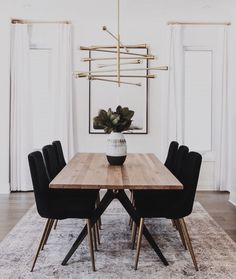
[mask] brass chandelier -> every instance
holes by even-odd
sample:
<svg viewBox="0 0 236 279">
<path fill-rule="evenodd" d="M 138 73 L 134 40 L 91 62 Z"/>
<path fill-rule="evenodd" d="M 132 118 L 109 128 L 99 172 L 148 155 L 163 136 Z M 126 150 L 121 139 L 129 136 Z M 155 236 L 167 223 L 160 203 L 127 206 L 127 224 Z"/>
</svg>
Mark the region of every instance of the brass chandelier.
<svg viewBox="0 0 236 279">
<path fill-rule="evenodd" d="M 131 52 L 130 49 L 136 49 L 147 48 L 147 44 L 127 45 L 123 44 L 120 38 L 120 0 L 117 0 L 117 8 L 118 12 L 117 16 L 118 20 L 117 29 L 117 35 L 113 34 L 106 26 L 102 26 L 102 30 L 108 34 L 116 41 L 116 45 L 96 45 L 87 47 L 83 46 L 80 47 L 80 50 L 87 51 L 94 51 L 99 53 L 114 54 L 114 56 L 110 57 L 99 57 L 91 58 L 91 56 L 83 58 L 82 57 L 82 61 L 91 63 L 93 61 L 104 61 L 103 64 L 98 65 L 96 69 L 91 70 L 89 66 L 89 71 L 85 72 L 79 71 L 74 71 L 74 78 L 87 78 L 90 80 L 95 80 L 100 81 L 117 83 L 120 88 L 120 84 L 126 84 L 138 86 L 143 85 L 140 83 L 128 82 L 122 79 L 125 78 L 147 78 L 145 79 L 155 78 L 156 76 L 152 74 L 149 74 L 149 71 L 168 70 L 167 66 L 150 67 L 140 68 L 126 68 L 122 66 L 137 64 L 141 64 L 143 61 L 156 60 L 155 56 L 151 54 L 144 54 Z M 146 75 L 133 74 L 137 71 L 146 71 Z M 116 63 L 110 63 L 113 59 Z M 129 74 L 124 72 L 132 72 Z"/>
</svg>

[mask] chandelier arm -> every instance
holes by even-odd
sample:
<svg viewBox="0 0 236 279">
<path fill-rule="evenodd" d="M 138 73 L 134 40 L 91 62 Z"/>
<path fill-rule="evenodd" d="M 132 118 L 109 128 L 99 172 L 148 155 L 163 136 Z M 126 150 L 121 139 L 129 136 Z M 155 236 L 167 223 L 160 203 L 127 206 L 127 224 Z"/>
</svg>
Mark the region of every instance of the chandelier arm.
<svg viewBox="0 0 236 279">
<path fill-rule="evenodd" d="M 103 49 L 92 49 L 88 47 L 80 47 L 80 50 L 87 50 L 87 51 L 91 50 L 99 52 L 113 53 L 117 54 L 117 51 L 113 50 L 115 51 Z M 139 56 L 143 57 L 150 56 L 154 56 L 152 55 L 142 54 L 138 53 L 134 53 L 128 52 L 130 53 L 120 51 L 120 54 L 131 55 Z"/>
<path fill-rule="evenodd" d="M 135 60 L 133 61 L 120 63 L 120 65 L 126 65 L 141 64 L 142 62 L 142 61 L 138 59 L 139 60 Z M 97 68 L 103 68 L 115 66 L 117 64 L 99 64 L 98 63 Z"/>
<path fill-rule="evenodd" d="M 161 70 L 165 71 L 169 69 L 168 68 L 167 66 L 158 66 L 160 67 L 146 68 L 136 68 L 124 69 L 120 69 L 120 71 L 135 71 L 148 70 L 146 71 L 153 70 Z M 82 78 L 83 74 L 84 76 L 96 73 L 103 73 L 112 72 L 116 72 L 115 68 L 110 70 L 98 70 L 87 72 L 75 72 L 75 74 L 80 75 Z"/>
<path fill-rule="evenodd" d="M 109 57 L 101 58 L 94 58 L 84 57 L 86 58 L 82 58 L 81 61 L 85 62 L 94 61 L 101 61 L 105 60 L 103 61 L 110 60 L 114 60 L 118 59 L 115 57 L 111 57 L 107 58 Z M 120 57 L 121 60 L 132 59 L 140 60 L 144 60 L 148 59 L 149 60 L 153 60 L 158 59 L 154 56 L 147 56 L 145 57 Z"/>
<path fill-rule="evenodd" d="M 140 83 L 134 83 L 121 81 L 115 80 L 106 79 L 93 77 L 92 76 L 88 78 L 91 80 L 94 80 L 103 81 L 117 83 L 125 84 L 139 86 L 143 85 Z"/>
<path fill-rule="evenodd" d="M 106 26 L 103 26 L 103 31 L 107 32 L 107 33 L 113 37 L 113 38 L 120 43 L 120 47 L 124 48 L 128 54 L 129 50 L 127 48 L 121 41 L 119 42 L 119 40 L 113 33 L 108 30 Z"/>
<path fill-rule="evenodd" d="M 122 75 L 119 77 L 132 78 L 154 78 L 157 76 L 153 75 Z M 86 77 L 90 78 L 91 77 L 99 77 L 97 78 L 102 77 L 117 77 L 117 75 L 87 75 Z"/>
</svg>

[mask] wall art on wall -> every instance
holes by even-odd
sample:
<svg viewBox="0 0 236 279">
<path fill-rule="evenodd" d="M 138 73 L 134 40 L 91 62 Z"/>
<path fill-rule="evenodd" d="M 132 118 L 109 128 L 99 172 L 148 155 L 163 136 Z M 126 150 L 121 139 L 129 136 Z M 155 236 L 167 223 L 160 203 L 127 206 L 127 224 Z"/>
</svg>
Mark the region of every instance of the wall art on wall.
<svg viewBox="0 0 236 279">
<path fill-rule="evenodd" d="M 104 130 L 98 127 L 94 127 L 93 123 L 93 119 L 98 113 L 100 109 L 108 110 L 108 108 L 115 110 L 117 106 L 127 107 L 135 112 L 131 128 L 132 129 L 124 133 L 133 134 L 148 134 L 148 80 L 147 76 L 151 76 L 148 72 L 148 59 L 140 59 L 137 57 L 133 59 L 126 59 L 125 55 L 121 56 L 121 65 L 126 65 L 126 70 L 121 72 L 122 79 L 124 83 L 121 87 L 114 86 L 112 81 L 110 82 L 100 82 L 101 79 L 111 78 L 115 75 L 114 70 L 109 71 L 109 66 L 113 67 L 116 62 L 114 59 L 114 53 L 103 53 L 89 50 L 89 72 L 93 72 L 95 77 L 93 80 L 89 79 L 89 134 L 103 134 Z M 130 46 L 129 49 L 133 53 L 144 55 L 148 55 L 148 49 L 145 44 L 134 47 Z M 129 84 L 130 78 L 132 76 L 132 84 Z M 106 74 L 103 73 L 103 68 L 106 68 Z M 135 83 L 140 86 L 131 86 Z"/>
</svg>

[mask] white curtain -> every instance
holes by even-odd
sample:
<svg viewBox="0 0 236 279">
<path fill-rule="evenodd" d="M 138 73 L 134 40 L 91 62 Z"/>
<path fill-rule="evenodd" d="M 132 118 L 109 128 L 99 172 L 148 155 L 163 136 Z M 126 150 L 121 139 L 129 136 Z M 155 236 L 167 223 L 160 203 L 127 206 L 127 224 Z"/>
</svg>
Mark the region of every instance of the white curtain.
<svg viewBox="0 0 236 279">
<path fill-rule="evenodd" d="M 53 90 L 54 110 L 53 108 L 54 116 L 54 138 L 58 139 L 62 142 L 64 154 L 66 159 L 67 160 L 74 155 L 73 127 L 72 100 L 72 35 L 71 24 L 59 24 L 56 28 L 57 32 L 57 42 L 55 46 L 55 57 Z"/>
<path fill-rule="evenodd" d="M 23 191 L 32 190 L 32 185 L 27 158 L 28 154 L 33 151 L 34 145 L 33 123 L 32 119 L 40 118 L 32 108 L 33 101 L 30 83 L 31 79 L 30 74 L 30 58 L 29 51 L 30 51 L 28 26 L 23 24 L 14 24 L 12 27 L 13 31 L 12 34 L 11 77 L 11 148 L 10 155 L 11 159 L 10 174 L 11 191 Z M 52 37 L 53 45 L 51 50 L 52 54 L 51 85 L 50 100 L 52 95 L 52 104 L 50 111 L 53 121 L 48 124 L 52 131 L 46 140 L 45 144 L 49 144 L 54 140 L 60 140 L 62 144 L 65 157 L 68 160 L 72 156 L 74 151 L 73 134 L 72 107 L 72 58 L 71 25 L 67 24 L 58 24 L 53 27 Z M 44 146 L 38 146 L 40 149 Z"/>
<path fill-rule="evenodd" d="M 10 140 L 11 144 L 10 153 L 10 182 L 12 191 L 25 191 L 33 189 L 28 165 L 27 156 L 32 150 L 32 143 L 31 100 L 30 84 L 29 53 L 29 37 L 28 26 L 24 24 L 14 24 L 12 27 L 12 42 L 11 65 L 11 136 Z"/>
<path fill-rule="evenodd" d="M 215 177 L 215 183 L 216 189 L 224 191 L 230 191 L 230 186 L 231 168 L 230 163 L 231 159 L 230 156 L 231 152 L 230 150 L 231 146 L 230 137 L 230 109 L 228 91 L 228 26 L 222 26 L 219 31 L 219 40 L 222 44 L 221 47 L 221 51 L 220 66 L 222 70 L 220 94 L 220 108 L 217 113 L 219 114 L 219 122 L 217 126 L 217 135 L 218 140 L 216 152 Z"/>
<path fill-rule="evenodd" d="M 166 116 L 167 124 L 166 131 L 166 151 L 168 148 L 168 146 L 171 141 L 175 140 L 182 144 L 183 138 L 183 77 L 183 67 L 184 63 L 183 58 L 183 31 L 181 25 L 172 25 L 170 32 L 170 51 L 169 58 L 170 56 L 169 65 L 169 79 L 168 90 Z"/>
</svg>

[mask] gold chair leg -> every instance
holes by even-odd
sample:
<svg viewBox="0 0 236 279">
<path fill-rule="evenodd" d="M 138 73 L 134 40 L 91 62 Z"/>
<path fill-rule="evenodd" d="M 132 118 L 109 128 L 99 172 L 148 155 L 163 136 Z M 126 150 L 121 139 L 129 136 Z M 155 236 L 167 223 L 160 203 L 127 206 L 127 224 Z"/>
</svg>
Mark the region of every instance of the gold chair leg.
<svg viewBox="0 0 236 279">
<path fill-rule="evenodd" d="M 137 231 L 137 226 L 135 222 L 133 222 L 132 229 L 131 238 L 132 246 L 132 250 L 134 250 L 135 246 L 136 237 Z"/>
<path fill-rule="evenodd" d="M 54 229 L 55 231 L 58 223 L 58 220 L 55 220 Z"/>
<path fill-rule="evenodd" d="M 44 248 L 44 247 L 46 244 L 52 228 L 53 226 L 53 222 L 54 224 L 55 219 L 50 219 L 49 225 L 43 241 L 41 249 L 42 251 Z"/>
<path fill-rule="evenodd" d="M 34 259 L 32 266 L 30 271 L 33 272 L 34 267 L 36 263 L 39 253 L 42 247 L 45 236 L 45 234 L 46 234 L 50 223 L 50 219 L 48 219 L 46 223 L 45 227 L 43 231 L 42 237 L 41 237 L 39 245 L 35 256 Z"/>
<path fill-rule="evenodd" d="M 187 228 L 187 227 L 183 218 L 182 218 L 180 219 L 179 220 L 179 221 L 186 243 L 187 246 L 189 251 L 192 258 L 193 263 L 196 270 L 197 271 L 199 270 L 198 267 L 194 252 L 191 242 Z"/>
<path fill-rule="evenodd" d="M 93 271 L 96 271 L 95 266 L 94 252 L 93 245 L 92 233 L 91 228 L 91 220 L 89 219 L 87 219 L 87 224 L 88 236 L 89 244 L 91 259 L 92 263 L 92 267 Z"/>
<path fill-rule="evenodd" d="M 97 239 L 96 234 L 95 223 L 94 226 L 92 228 L 92 233 L 94 244 L 95 251 L 98 251 L 97 243 Z"/>
<path fill-rule="evenodd" d="M 99 226 L 98 222 L 96 222 L 95 226 L 97 238 L 98 245 L 100 245 L 100 239 Z"/>
<path fill-rule="evenodd" d="M 144 218 L 141 218 L 140 221 L 139 228 L 138 237 L 137 246 L 137 250 L 135 264 L 135 270 L 137 270 L 139 257 L 140 254 L 141 244 L 143 232 Z"/>
<path fill-rule="evenodd" d="M 182 243 L 185 249 L 186 251 L 187 249 L 187 247 L 183 232 L 182 228 L 180 224 L 180 222 L 177 218 L 177 220 L 175 220 L 177 230 L 178 230 Z"/>
</svg>

